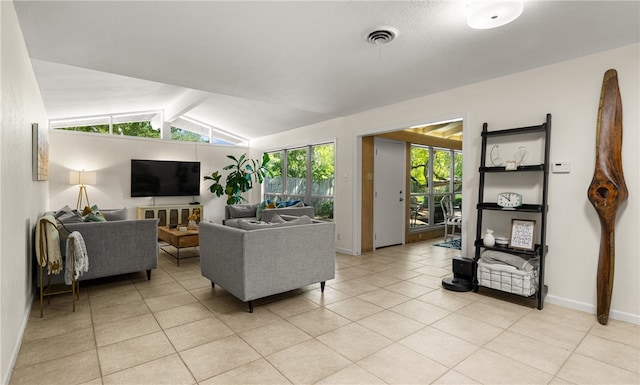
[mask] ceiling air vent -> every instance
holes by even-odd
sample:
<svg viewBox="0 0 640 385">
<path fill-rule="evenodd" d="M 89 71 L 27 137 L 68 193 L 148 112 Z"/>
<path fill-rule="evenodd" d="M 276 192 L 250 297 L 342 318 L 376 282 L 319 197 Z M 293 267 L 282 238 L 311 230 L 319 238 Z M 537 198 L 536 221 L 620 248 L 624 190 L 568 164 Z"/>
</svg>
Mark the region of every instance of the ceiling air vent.
<svg viewBox="0 0 640 385">
<path fill-rule="evenodd" d="M 385 44 L 390 42 L 396 38 L 399 32 L 394 28 L 390 27 L 379 27 L 374 30 L 367 35 L 367 41 L 372 44 L 380 45 L 381 44 Z"/>
</svg>

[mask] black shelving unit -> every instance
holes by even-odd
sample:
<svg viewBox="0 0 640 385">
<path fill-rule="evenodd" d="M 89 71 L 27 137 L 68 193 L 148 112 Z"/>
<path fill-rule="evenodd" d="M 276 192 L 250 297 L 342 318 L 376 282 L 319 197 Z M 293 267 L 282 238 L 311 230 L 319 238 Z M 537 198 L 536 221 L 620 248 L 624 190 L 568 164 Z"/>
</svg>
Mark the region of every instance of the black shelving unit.
<svg viewBox="0 0 640 385">
<path fill-rule="evenodd" d="M 476 293 L 479 289 L 477 273 L 477 264 L 483 250 L 495 250 L 515 254 L 527 259 L 534 258 L 539 258 L 537 292 L 529 298 L 537 302 L 537 308 L 541 310 L 544 304 L 547 288 L 544 282 L 545 258 L 548 251 L 546 243 L 546 237 L 548 206 L 549 159 L 550 148 L 551 114 L 547 114 L 545 122 L 540 125 L 491 131 L 488 130 L 488 124 L 484 122 L 482 132 L 481 165 L 479 169 L 479 191 L 477 209 L 477 224 L 476 235 L 472 288 Z M 483 213 L 488 210 L 500 211 L 507 215 L 519 212 L 534 213 L 540 215 L 539 241 L 531 251 L 510 248 L 497 245 L 490 247 L 485 246 L 482 239 L 483 221 Z M 484 195 L 486 173 L 506 173 L 511 174 L 524 172 L 538 175 L 531 176 L 542 178 L 541 204 L 524 204 L 514 209 L 505 210 L 495 202 L 486 202 Z M 520 135 L 525 134 L 541 134 L 544 139 L 544 159 L 542 164 L 518 166 L 516 170 L 507 170 L 503 167 L 486 167 L 488 141 L 492 138 Z"/>
</svg>

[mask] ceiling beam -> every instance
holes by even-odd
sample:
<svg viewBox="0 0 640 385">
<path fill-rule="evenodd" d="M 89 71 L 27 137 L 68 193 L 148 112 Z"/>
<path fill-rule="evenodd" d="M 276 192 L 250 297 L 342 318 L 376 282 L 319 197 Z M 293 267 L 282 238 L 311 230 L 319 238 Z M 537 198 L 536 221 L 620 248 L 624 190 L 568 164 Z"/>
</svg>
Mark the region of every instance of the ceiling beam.
<svg viewBox="0 0 640 385">
<path fill-rule="evenodd" d="M 439 130 L 442 126 L 443 125 L 428 125 L 426 126 L 414 127 L 407 129 L 407 131 L 424 134 L 427 134 L 431 132 Z"/>
<path fill-rule="evenodd" d="M 184 115 L 196 107 L 201 104 L 211 96 L 208 92 L 193 90 L 194 89 L 189 89 L 178 97 L 169 105 L 165 109 L 165 121 L 172 122 Z"/>
<path fill-rule="evenodd" d="M 400 141 L 429 146 L 462 150 L 462 142 L 454 140 L 446 139 L 404 131 L 398 131 L 377 135 L 379 137 Z"/>
<path fill-rule="evenodd" d="M 460 135 L 462 134 L 462 126 L 461 124 L 453 127 L 447 127 L 448 129 L 443 131 L 442 133 L 442 137 L 446 139 L 447 139 L 453 136 Z"/>
</svg>

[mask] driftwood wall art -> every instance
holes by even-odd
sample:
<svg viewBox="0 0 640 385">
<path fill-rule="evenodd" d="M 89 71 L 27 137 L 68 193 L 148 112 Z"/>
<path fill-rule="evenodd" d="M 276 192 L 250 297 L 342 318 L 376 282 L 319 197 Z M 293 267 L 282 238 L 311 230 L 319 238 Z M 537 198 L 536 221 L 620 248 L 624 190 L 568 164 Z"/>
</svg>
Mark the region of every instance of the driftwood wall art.
<svg viewBox="0 0 640 385">
<path fill-rule="evenodd" d="M 588 198 L 594 207 L 599 217 L 601 226 L 601 234 L 597 275 L 597 319 L 600 324 L 607 325 L 613 288 L 615 259 L 615 235 L 614 231 L 616 215 L 620 205 L 628 198 L 628 192 L 623 175 L 622 156 L 622 106 L 616 69 L 609 69 L 604 76 L 599 105 L 596 138 L 596 160 L 593 178 L 588 190 Z"/>
</svg>

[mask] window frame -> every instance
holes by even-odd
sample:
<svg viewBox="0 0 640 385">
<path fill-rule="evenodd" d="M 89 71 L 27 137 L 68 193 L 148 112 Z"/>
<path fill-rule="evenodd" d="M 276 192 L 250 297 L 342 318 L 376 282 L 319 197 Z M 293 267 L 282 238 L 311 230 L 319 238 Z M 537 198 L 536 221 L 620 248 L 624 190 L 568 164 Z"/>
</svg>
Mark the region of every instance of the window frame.
<svg viewBox="0 0 640 385">
<path fill-rule="evenodd" d="M 70 117 L 49 120 L 49 129 L 78 134 L 96 134 L 118 136 L 130 138 L 147 139 L 192 143 L 221 145 L 223 146 L 248 147 L 248 140 L 186 116 L 181 116 L 170 122 L 164 122 L 164 113 L 161 109 L 151 111 L 103 114 L 99 115 Z M 153 129 L 158 131 L 158 137 L 142 136 L 122 135 L 115 131 L 114 126 L 124 123 L 133 123 L 136 122 L 149 122 Z M 194 133 L 203 137 L 207 137 L 209 141 L 193 141 L 176 139 L 172 138 L 172 128 Z M 108 126 L 108 132 L 104 132 L 84 130 L 69 130 L 70 127 L 91 127 L 93 126 Z"/>
<path fill-rule="evenodd" d="M 281 190 L 278 192 L 268 191 L 263 187 L 261 194 L 263 200 L 276 198 L 278 201 L 294 199 L 299 199 L 311 205 L 317 200 L 318 202 L 331 201 L 331 208 L 329 216 L 323 220 L 333 221 L 334 214 L 335 190 L 335 182 L 336 178 L 335 171 L 335 162 L 336 156 L 335 149 L 336 145 L 334 140 L 329 142 L 324 142 L 269 151 L 265 151 L 266 154 L 270 154 L 279 153 L 282 160 L 281 179 Z M 333 148 L 333 182 L 331 188 L 332 195 L 322 195 L 313 193 L 313 164 L 312 160 L 313 148 L 330 144 Z M 287 191 L 287 175 L 288 165 L 287 152 L 305 149 L 306 172 L 305 181 L 305 191 L 304 196 L 300 194 L 291 194 Z M 316 217 L 318 217 L 318 211 L 316 208 Z"/>
<path fill-rule="evenodd" d="M 414 147 L 419 148 L 428 149 L 429 153 L 428 170 L 427 182 L 428 186 L 427 192 L 423 192 L 415 193 L 411 191 L 411 185 L 409 185 L 409 191 L 410 203 L 413 198 L 421 198 L 428 203 L 429 211 L 428 223 L 425 225 L 411 225 L 412 215 L 409 216 L 409 233 L 416 233 L 444 226 L 444 220 L 436 222 L 436 212 L 443 213 L 440 204 L 440 199 L 445 196 L 449 196 L 452 202 L 457 202 L 456 197 L 462 202 L 462 179 L 456 184 L 455 171 L 456 155 L 460 156 L 460 161 L 462 161 L 463 154 L 462 150 L 410 143 L 410 152 Z M 449 152 L 449 175 L 450 175 L 447 192 L 442 192 L 436 191 L 434 184 L 434 171 L 433 169 L 436 151 L 444 151 Z M 408 179 L 410 180 L 411 176 L 411 162 L 408 172 Z M 456 185 L 460 186 L 456 191 Z M 413 162 L 411 156 L 409 161 Z"/>
</svg>

